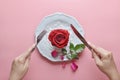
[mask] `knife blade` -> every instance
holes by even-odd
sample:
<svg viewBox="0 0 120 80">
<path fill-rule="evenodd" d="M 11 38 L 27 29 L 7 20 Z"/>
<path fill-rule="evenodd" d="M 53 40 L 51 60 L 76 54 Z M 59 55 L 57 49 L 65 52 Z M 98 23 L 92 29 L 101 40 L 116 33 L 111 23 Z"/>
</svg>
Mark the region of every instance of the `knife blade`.
<svg viewBox="0 0 120 80">
<path fill-rule="evenodd" d="M 89 50 L 93 50 L 93 48 L 89 45 L 85 39 L 75 28 L 71 23 L 70 27 L 71 27 L 73 31 L 80 40 L 86 45 Z"/>
<path fill-rule="evenodd" d="M 40 42 L 43 37 L 47 32 L 48 31 L 44 30 L 38 35 L 37 40 L 37 44 Z"/>
</svg>

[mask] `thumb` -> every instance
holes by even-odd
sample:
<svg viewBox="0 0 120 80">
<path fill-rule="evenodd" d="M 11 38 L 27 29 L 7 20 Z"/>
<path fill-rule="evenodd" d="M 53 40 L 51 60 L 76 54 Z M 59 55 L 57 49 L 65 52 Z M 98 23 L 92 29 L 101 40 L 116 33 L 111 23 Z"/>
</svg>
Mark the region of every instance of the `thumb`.
<svg viewBox="0 0 120 80">
<path fill-rule="evenodd" d="M 102 63 L 102 62 L 99 56 L 92 50 L 91 50 L 94 60 L 96 64 L 97 65 L 103 64 Z"/>
<path fill-rule="evenodd" d="M 28 57 L 25 62 L 25 67 L 29 67 L 30 59 L 30 57 Z"/>
</svg>

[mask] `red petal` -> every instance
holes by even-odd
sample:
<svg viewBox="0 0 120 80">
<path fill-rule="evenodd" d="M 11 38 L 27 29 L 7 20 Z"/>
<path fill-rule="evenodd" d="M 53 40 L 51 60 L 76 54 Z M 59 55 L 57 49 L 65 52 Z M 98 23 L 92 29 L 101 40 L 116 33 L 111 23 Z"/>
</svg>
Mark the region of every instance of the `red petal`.
<svg viewBox="0 0 120 80">
<path fill-rule="evenodd" d="M 54 57 L 54 58 L 58 56 L 58 52 L 55 50 L 54 49 L 51 53 L 52 57 Z"/>
<path fill-rule="evenodd" d="M 75 64 L 75 62 L 72 62 L 71 67 L 72 70 L 75 71 L 78 69 L 78 65 Z"/>
<path fill-rule="evenodd" d="M 61 55 L 60 58 L 62 60 L 64 60 L 64 55 Z"/>
<path fill-rule="evenodd" d="M 67 45 L 69 38 L 69 32 L 67 30 L 61 29 L 55 29 L 57 30 L 52 30 L 49 35 L 48 39 L 50 40 L 52 45 L 58 47 L 58 48 L 62 48 Z M 60 37 L 59 38 L 59 36 L 60 36 Z"/>
<path fill-rule="evenodd" d="M 66 67 L 66 63 L 64 62 L 62 65 L 63 69 L 64 68 Z"/>
</svg>

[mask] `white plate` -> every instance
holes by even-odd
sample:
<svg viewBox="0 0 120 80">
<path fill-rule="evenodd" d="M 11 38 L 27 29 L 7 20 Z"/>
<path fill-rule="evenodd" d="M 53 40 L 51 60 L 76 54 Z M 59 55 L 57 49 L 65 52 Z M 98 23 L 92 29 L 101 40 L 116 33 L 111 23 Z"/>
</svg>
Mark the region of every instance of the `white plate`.
<svg viewBox="0 0 120 80">
<path fill-rule="evenodd" d="M 82 43 L 74 33 L 70 27 L 70 24 L 73 24 L 74 26 L 78 31 L 78 32 L 84 36 L 84 32 L 81 26 L 75 18 L 71 16 L 67 15 L 63 13 L 56 13 L 49 15 L 44 18 L 37 28 L 35 32 L 35 38 L 37 38 L 37 37 L 44 29 L 48 31 L 47 32 L 37 46 L 38 49 L 41 55 L 51 61 L 57 62 L 62 61 L 68 61 L 70 60 L 66 57 L 65 56 L 64 60 L 61 60 L 58 56 L 57 58 L 53 58 L 51 55 L 51 53 L 54 49 L 54 47 L 53 47 L 48 39 L 48 36 L 51 31 L 51 30 L 58 29 L 64 29 L 68 30 L 70 34 L 69 39 L 68 45 L 66 47 L 67 51 L 70 51 L 68 50 L 69 46 L 70 41 L 71 42 L 75 44 L 75 45 L 78 44 Z"/>
</svg>

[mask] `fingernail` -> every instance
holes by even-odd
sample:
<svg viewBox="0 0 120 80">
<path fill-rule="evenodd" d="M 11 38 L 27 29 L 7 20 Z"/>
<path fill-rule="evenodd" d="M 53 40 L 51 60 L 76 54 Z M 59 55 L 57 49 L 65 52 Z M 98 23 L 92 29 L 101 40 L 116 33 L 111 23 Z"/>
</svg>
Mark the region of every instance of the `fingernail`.
<svg viewBox="0 0 120 80">
<path fill-rule="evenodd" d="M 36 45 L 36 44 L 37 43 L 33 44 L 34 49 Z"/>
<path fill-rule="evenodd" d="M 88 43 L 89 45 L 94 48 L 97 47 L 95 45 L 89 42 Z"/>
<path fill-rule="evenodd" d="M 91 44 L 89 41 L 86 43 Z"/>
</svg>

